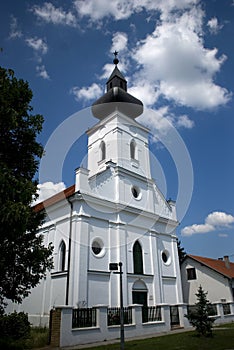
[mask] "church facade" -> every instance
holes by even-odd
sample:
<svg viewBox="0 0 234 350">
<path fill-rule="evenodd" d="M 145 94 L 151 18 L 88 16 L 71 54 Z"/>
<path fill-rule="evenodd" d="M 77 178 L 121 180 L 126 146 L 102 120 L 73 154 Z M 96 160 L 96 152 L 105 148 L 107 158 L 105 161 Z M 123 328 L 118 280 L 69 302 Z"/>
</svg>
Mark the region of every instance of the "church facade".
<svg viewBox="0 0 234 350">
<path fill-rule="evenodd" d="M 177 220 L 175 202 L 166 200 L 161 193 L 151 175 L 148 137 L 150 131 L 135 120 L 143 111 L 143 103 L 127 92 L 127 83 L 117 66 L 118 60 L 114 59 L 115 67 L 107 83 L 107 92 L 92 105 L 92 111 L 97 120 L 97 124 L 87 131 L 88 139 L 88 168 L 80 168 L 76 170 L 75 184 L 64 191 L 37 205 L 34 210 L 46 209 L 47 218 L 40 231 L 44 237 L 45 244 L 52 242 L 54 249 L 54 268 L 19 306 L 13 305 L 7 307 L 27 312 L 31 321 L 36 325 L 48 323 L 49 309 L 59 305 L 67 305 L 75 307 L 91 307 L 101 303 L 113 307 L 120 305 L 119 284 L 119 275 L 110 271 L 110 263 L 123 263 L 123 305 L 138 304 L 153 306 L 165 303 L 171 305 L 175 305 L 183 303 L 176 237 Z"/>
</svg>

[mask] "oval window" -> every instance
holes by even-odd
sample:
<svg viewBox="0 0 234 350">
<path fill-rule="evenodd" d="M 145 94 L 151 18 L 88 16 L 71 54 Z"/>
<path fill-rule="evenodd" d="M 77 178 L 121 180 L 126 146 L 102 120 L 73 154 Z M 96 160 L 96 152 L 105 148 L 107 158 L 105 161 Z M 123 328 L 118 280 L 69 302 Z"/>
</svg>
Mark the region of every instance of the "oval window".
<svg viewBox="0 0 234 350">
<path fill-rule="evenodd" d="M 161 255 L 162 257 L 163 262 L 167 265 L 169 265 L 171 261 L 170 255 L 168 251 L 166 250 L 164 250 Z"/>
<path fill-rule="evenodd" d="M 94 255 L 100 257 L 104 255 L 105 251 L 103 241 L 99 238 L 95 238 L 92 243 L 91 248 Z"/>
<path fill-rule="evenodd" d="M 136 186 L 132 186 L 131 191 L 134 198 L 139 200 L 140 198 L 141 200 L 141 193 L 140 189 Z"/>
</svg>

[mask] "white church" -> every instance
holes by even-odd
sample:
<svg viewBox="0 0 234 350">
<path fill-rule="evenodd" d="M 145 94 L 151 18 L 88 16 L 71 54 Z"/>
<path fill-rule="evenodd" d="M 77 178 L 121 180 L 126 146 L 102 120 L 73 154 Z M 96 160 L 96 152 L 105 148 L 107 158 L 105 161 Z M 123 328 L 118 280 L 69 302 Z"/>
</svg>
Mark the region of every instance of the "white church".
<svg viewBox="0 0 234 350">
<path fill-rule="evenodd" d="M 28 312 L 30 321 L 35 324 L 48 324 L 49 310 L 57 305 L 67 305 L 76 307 L 90 307 L 101 304 L 113 307 L 120 305 L 119 286 L 119 276 L 110 271 L 109 264 L 122 262 L 123 274 L 123 305 L 140 304 L 151 306 L 165 303 L 171 305 L 183 303 L 176 237 L 177 220 L 175 202 L 165 199 L 151 176 L 148 135 L 150 130 L 137 122 L 136 118 L 143 113 L 143 103 L 127 92 L 127 82 L 119 70 L 117 57 L 115 57 L 113 71 L 107 83 L 107 92 L 92 105 L 92 113 L 97 119 L 97 123 L 87 131 L 88 139 L 88 162 L 87 169 L 81 167 L 76 170 L 75 185 L 37 205 L 34 210 L 46 209 L 47 218 L 40 230 L 44 237 L 45 244 L 52 242 L 54 249 L 54 267 L 24 301 L 21 305 L 9 305 L 8 308 Z"/>
</svg>

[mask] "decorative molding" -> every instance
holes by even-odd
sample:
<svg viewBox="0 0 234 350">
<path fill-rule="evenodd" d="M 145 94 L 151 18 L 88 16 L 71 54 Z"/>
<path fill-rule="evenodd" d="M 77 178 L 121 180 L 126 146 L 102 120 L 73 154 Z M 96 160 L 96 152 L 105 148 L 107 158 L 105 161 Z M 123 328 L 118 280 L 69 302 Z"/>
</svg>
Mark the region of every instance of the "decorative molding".
<svg viewBox="0 0 234 350">
<path fill-rule="evenodd" d="M 106 271 L 92 270 L 88 270 L 88 274 L 99 275 L 110 276 L 111 272 L 110 271 Z"/>
</svg>

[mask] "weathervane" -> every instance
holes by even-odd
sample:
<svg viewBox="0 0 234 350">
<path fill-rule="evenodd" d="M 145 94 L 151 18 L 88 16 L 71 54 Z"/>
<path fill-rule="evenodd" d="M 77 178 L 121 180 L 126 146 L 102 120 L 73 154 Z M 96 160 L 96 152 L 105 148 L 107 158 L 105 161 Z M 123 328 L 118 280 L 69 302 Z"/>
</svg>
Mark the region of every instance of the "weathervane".
<svg viewBox="0 0 234 350">
<path fill-rule="evenodd" d="M 113 53 L 115 57 L 113 61 L 113 62 L 116 66 L 119 62 L 119 61 L 117 57 L 118 53 L 115 49 L 115 52 Z"/>
</svg>

